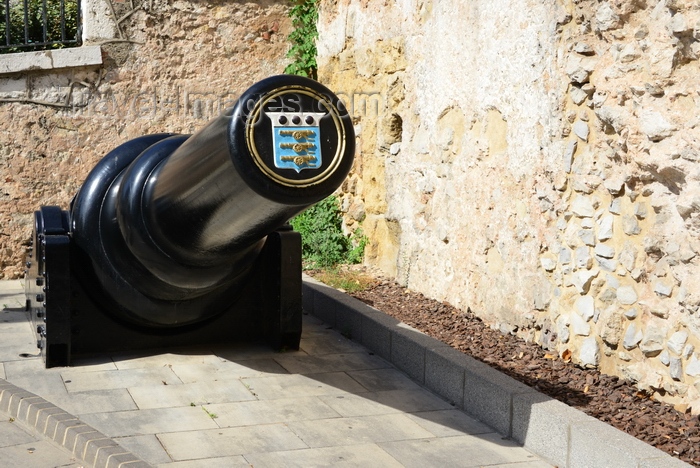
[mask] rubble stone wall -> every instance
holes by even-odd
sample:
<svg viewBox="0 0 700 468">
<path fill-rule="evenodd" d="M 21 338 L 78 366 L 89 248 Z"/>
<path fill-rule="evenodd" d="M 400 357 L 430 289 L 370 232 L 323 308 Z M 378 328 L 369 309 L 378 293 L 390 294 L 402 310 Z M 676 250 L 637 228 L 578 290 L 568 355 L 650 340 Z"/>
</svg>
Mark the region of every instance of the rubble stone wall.
<svg viewBox="0 0 700 468">
<path fill-rule="evenodd" d="M 141 135 L 164 132 L 192 133 L 233 103 L 237 96 L 256 81 L 283 71 L 288 62 L 285 56 L 290 44 L 286 39 L 291 30 L 287 3 L 273 0 L 235 1 L 216 0 L 203 2 L 194 0 L 135 0 L 133 11 L 129 2 L 102 0 L 83 1 L 85 21 L 94 20 L 84 35 L 84 45 L 101 45 L 103 64 L 54 70 L 40 70 L 0 75 L 0 118 L 3 130 L 0 134 L 0 278 L 19 278 L 23 275 L 24 248 L 32 233 L 32 212 L 42 205 L 58 205 L 66 208 L 87 174 L 99 159 L 121 143 Z"/>
<path fill-rule="evenodd" d="M 403 0 L 389 4 L 376 0 L 323 0 L 321 9 L 319 50 L 320 80 L 343 95 L 354 117 L 361 153 L 341 195 L 348 229 L 361 226 L 370 241 L 365 260 L 414 290 L 472 311 L 503 332 L 518 334 L 578 363 L 631 379 L 660 398 L 700 411 L 700 65 L 700 3 L 695 0 Z"/>
</svg>

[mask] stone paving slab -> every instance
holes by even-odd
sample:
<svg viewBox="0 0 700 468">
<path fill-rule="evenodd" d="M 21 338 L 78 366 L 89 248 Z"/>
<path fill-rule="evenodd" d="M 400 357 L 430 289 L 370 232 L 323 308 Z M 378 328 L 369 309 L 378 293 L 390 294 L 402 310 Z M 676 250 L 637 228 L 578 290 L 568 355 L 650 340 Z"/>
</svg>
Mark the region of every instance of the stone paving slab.
<svg viewBox="0 0 700 468">
<path fill-rule="evenodd" d="M 173 462 L 170 457 L 155 434 L 120 437 L 112 438 L 115 442 L 125 449 L 135 454 L 138 453 L 140 458 L 149 463 L 155 465 L 169 463 Z"/>
<path fill-rule="evenodd" d="M 251 468 L 251 464 L 242 456 L 232 456 L 228 457 L 221 457 L 192 460 L 188 460 L 163 464 L 157 464 L 157 468 Z"/>
<path fill-rule="evenodd" d="M 365 348 L 362 346 L 347 339 L 333 330 L 324 330 L 310 335 L 303 336 L 301 342 L 301 346 L 306 353 L 310 355 L 346 354 L 351 353 L 365 353 Z"/>
<path fill-rule="evenodd" d="M 484 434 L 493 432 L 492 428 L 468 416 L 463 411 L 452 409 L 444 410 L 426 411 L 406 414 L 408 417 L 427 430 L 439 437 L 459 436 L 467 434 Z"/>
<path fill-rule="evenodd" d="M 350 467 L 363 468 L 370 467 L 401 468 L 403 465 L 376 444 L 362 444 L 337 447 L 329 447 L 253 454 L 248 457 L 250 464 L 257 468 L 276 468 L 284 466 L 290 468 L 304 468 L 312 466 L 325 467 Z"/>
<path fill-rule="evenodd" d="M 25 353 L 31 355 L 37 355 L 36 340 L 30 323 L 27 319 L 27 316 L 23 309 L 4 307 L 0 313 L 0 362 L 4 362 L 13 361 L 21 359 L 20 354 Z"/>
<path fill-rule="evenodd" d="M 257 400 L 233 403 L 222 403 L 207 405 L 206 409 L 216 416 L 216 422 L 219 427 L 230 427 L 280 423 L 304 420 L 311 420 L 333 418 L 337 418 L 341 415 L 319 397 L 298 397 L 296 398 L 285 398 L 270 400 Z"/>
<path fill-rule="evenodd" d="M 535 455 L 522 451 L 514 451 L 509 449 L 518 447 L 516 442 L 504 440 L 502 436 L 492 433 L 477 436 L 464 435 L 451 437 L 380 443 L 379 446 L 385 450 L 407 468 L 422 468 L 427 466 L 444 467 L 479 467 L 496 464 L 522 463 L 527 462 L 530 466 L 543 468 L 551 466 L 537 459 Z"/>
<path fill-rule="evenodd" d="M 256 399 L 239 379 L 222 380 L 185 383 L 178 385 L 162 385 L 129 387 L 128 392 L 140 410 L 185 406 L 200 406 L 214 401 L 221 403 L 239 402 Z"/>
<path fill-rule="evenodd" d="M 40 439 L 34 436 L 32 441 L 21 444 L 14 444 L 4 447 L 0 447 L 0 461 L 2 461 L 2 466 L 11 467 L 54 468 L 58 466 L 62 468 L 79 468 L 83 467 L 82 462 L 78 462 L 75 457 L 51 443 Z M 0 427 L 0 432 L 4 432 L 4 428 Z"/>
<path fill-rule="evenodd" d="M 213 419 L 202 407 L 194 406 L 186 406 L 170 408 L 143 409 L 128 411 L 86 414 L 81 417 L 83 421 L 109 437 L 120 437 L 132 435 L 159 434 L 157 433 L 213 429 L 219 427 Z"/>
<path fill-rule="evenodd" d="M 295 374 L 315 374 L 331 372 L 345 372 L 349 371 L 388 368 L 391 367 L 388 363 L 379 357 L 370 355 L 364 349 L 362 352 L 322 355 L 290 356 L 283 355 L 275 360 L 290 373 Z"/>
<path fill-rule="evenodd" d="M 308 447 L 323 447 L 351 445 L 413 439 L 434 438 L 433 434 L 421 427 L 403 414 L 388 414 L 371 416 L 303 421 L 288 423 L 288 425 Z"/>
<path fill-rule="evenodd" d="M 271 452 L 309 448 L 286 424 L 276 424 L 218 429 L 203 431 L 170 432 L 157 435 L 159 439 L 170 456 L 176 461 L 182 460 L 211 458 L 223 456 L 242 455 L 249 453 Z"/>
<path fill-rule="evenodd" d="M 355 417 L 365 415 L 378 415 L 394 413 L 413 412 L 420 412 L 436 410 L 452 409 L 451 405 L 442 399 L 421 389 L 402 389 L 386 391 L 364 393 L 356 395 L 324 396 L 320 398 L 341 415 L 345 417 Z"/>
<path fill-rule="evenodd" d="M 69 393 L 125 388 L 147 385 L 172 385 L 183 384 L 180 380 L 169 367 L 149 367 L 145 368 L 119 370 L 95 371 L 91 372 L 75 371 L 72 369 L 64 370 L 61 374 L 67 389 Z"/>
<path fill-rule="evenodd" d="M 402 390 L 421 389 L 422 387 L 417 384 L 403 373 L 392 367 L 388 368 L 345 372 L 369 391 L 374 392 L 394 390 Z"/>
<path fill-rule="evenodd" d="M 245 384 L 254 395 L 261 400 L 295 397 L 302 397 L 364 392 L 367 390 L 345 373 L 339 372 L 330 372 L 311 376 L 307 376 L 295 374 L 245 379 Z"/>
<path fill-rule="evenodd" d="M 272 374 L 287 374 L 288 372 L 278 363 L 274 359 L 268 358 L 259 358 L 243 360 L 238 362 L 222 361 L 218 356 L 214 356 L 219 362 L 198 364 L 175 364 L 170 367 L 183 383 L 207 382 L 221 380 L 242 379 L 258 377 L 263 377 Z"/>
</svg>

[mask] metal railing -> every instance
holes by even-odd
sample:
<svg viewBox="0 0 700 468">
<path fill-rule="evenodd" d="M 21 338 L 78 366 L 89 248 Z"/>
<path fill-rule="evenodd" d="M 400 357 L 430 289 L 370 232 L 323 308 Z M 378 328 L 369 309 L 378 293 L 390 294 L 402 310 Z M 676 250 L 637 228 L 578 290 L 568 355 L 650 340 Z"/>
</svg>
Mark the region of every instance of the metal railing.
<svg viewBox="0 0 700 468">
<path fill-rule="evenodd" d="M 81 42 L 80 25 L 80 0 L 0 0 L 0 53 L 21 52 L 79 46 Z"/>
</svg>

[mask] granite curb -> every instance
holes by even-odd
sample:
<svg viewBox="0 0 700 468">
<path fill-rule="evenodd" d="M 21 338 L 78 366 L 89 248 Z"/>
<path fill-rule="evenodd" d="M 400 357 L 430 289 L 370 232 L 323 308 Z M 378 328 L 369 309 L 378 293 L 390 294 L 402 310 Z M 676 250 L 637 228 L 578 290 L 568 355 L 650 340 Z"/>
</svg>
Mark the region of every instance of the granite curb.
<svg viewBox="0 0 700 468">
<path fill-rule="evenodd" d="M 33 432 L 51 441 L 72 453 L 79 462 L 84 463 L 86 467 L 101 468 L 149 468 L 153 467 L 120 446 L 111 439 L 83 422 L 78 418 L 68 413 L 44 399 L 0 378 L 0 414 L 4 413 Z"/>
<path fill-rule="evenodd" d="M 303 311 L 318 318 L 348 338 L 361 344 L 370 351 L 385 359 L 407 375 L 465 412 L 519 443 L 532 452 L 558 467 L 634 467 L 659 468 L 690 467 L 686 463 L 578 410 L 545 395 L 486 365 L 344 293 L 305 276 L 303 282 Z"/>
</svg>

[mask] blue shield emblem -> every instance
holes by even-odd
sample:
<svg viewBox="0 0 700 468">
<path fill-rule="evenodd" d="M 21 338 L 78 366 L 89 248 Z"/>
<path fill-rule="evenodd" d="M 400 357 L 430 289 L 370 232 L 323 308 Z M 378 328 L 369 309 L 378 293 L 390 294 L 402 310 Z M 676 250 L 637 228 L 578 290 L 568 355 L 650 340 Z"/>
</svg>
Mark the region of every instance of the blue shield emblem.
<svg viewBox="0 0 700 468">
<path fill-rule="evenodd" d="M 298 174 L 301 170 L 321 168 L 322 158 L 320 148 L 320 130 L 319 123 L 321 118 L 326 115 L 325 113 L 307 112 L 266 112 L 272 123 L 274 158 L 275 168 L 286 169 L 294 169 Z"/>
</svg>

